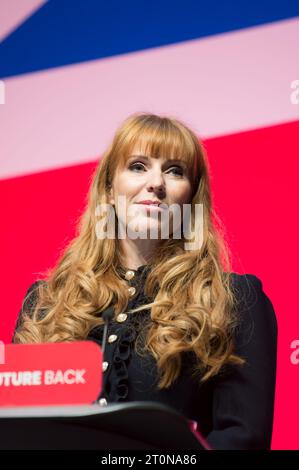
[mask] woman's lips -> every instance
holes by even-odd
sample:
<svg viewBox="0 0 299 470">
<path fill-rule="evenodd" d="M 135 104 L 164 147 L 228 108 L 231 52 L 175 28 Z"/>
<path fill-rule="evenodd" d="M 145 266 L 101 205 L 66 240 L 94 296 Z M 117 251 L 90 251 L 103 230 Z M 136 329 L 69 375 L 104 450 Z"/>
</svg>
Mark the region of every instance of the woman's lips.
<svg viewBox="0 0 299 470">
<path fill-rule="evenodd" d="M 142 203 L 138 203 L 138 205 L 143 207 L 144 208 L 149 211 L 157 211 L 161 212 L 165 210 L 165 204 L 160 203 L 162 204 L 160 206 L 156 204 Z"/>
</svg>

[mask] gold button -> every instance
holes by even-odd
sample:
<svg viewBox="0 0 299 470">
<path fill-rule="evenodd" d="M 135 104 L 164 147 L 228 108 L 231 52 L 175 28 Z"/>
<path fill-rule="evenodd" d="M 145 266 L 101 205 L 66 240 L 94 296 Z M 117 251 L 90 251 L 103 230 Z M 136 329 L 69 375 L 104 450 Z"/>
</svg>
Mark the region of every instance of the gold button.
<svg viewBox="0 0 299 470">
<path fill-rule="evenodd" d="M 125 275 L 125 279 L 127 280 L 131 280 L 135 275 L 134 271 L 130 270 L 129 270 L 127 271 L 126 271 Z"/>
<path fill-rule="evenodd" d="M 133 296 L 136 292 L 136 288 L 134 287 L 129 287 L 128 289 L 130 296 Z"/>
<path fill-rule="evenodd" d="M 119 314 L 116 318 L 116 321 L 120 323 L 124 322 L 127 318 L 127 314 L 123 313 Z"/>
<path fill-rule="evenodd" d="M 101 406 L 107 406 L 107 400 L 105 398 L 101 398 L 98 402 Z"/>
<path fill-rule="evenodd" d="M 108 337 L 108 342 L 111 343 L 115 342 L 117 339 L 117 335 L 113 334 Z"/>
<path fill-rule="evenodd" d="M 105 372 L 107 370 L 109 363 L 106 361 L 105 360 L 102 364 L 102 371 Z"/>
</svg>

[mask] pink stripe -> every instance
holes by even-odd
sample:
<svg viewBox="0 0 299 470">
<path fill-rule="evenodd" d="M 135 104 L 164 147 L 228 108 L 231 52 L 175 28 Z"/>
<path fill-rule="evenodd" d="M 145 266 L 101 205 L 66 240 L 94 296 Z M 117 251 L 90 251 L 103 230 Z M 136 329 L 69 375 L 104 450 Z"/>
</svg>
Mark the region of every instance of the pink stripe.
<svg viewBox="0 0 299 470">
<path fill-rule="evenodd" d="M 173 115 L 184 120 L 200 135 L 207 137 L 229 134 L 243 130 L 257 128 L 299 119 L 299 105 L 290 104 L 291 82 L 298 77 L 298 52 L 295 46 L 299 33 L 299 18 L 212 37 L 121 56 L 74 65 L 13 78 L 6 81 L 6 104 L 0 107 L 1 146 L 0 151 L 2 158 L 0 173 L 1 178 L 90 161 L 100 155 L 108 144 L 118 124 L 131 113 L 144 110 Z"/>
</svg>

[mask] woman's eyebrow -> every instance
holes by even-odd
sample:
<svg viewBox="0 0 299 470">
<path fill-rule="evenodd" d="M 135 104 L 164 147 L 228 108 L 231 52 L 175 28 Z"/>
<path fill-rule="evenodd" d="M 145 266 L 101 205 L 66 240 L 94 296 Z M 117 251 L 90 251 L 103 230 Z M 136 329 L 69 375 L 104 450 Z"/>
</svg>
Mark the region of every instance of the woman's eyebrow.
<svg viewBox="0 0 299 470">
<path fill-rule="evenodd" d="M 135 154 L 137 155 L 131 155 L 129 158 L 129 160 L 136 158 L 142 158 L 149 161 L 151 159 L 148 156 L 140 154 Z M 165 158 L 164 162 L 170 162 L 179 163 L 187 167 L 187 166 L 184 161 L 177 159 L 170 159 L 166 160 Z"/>
</svg>

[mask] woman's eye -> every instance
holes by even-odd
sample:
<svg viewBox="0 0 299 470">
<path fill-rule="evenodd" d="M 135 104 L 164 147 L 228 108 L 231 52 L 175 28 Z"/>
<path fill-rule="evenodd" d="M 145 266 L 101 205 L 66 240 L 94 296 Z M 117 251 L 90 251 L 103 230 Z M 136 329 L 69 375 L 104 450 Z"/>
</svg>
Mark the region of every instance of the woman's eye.
<svg viewBox="0 0 299 470">
<path fill-rule="evenodd" d="M 181 167 L 175 166 L 177 167 L 172 167 L 171 166 L 170 171 L 175 171 L 178 176 L 182 176 L 183 174 L 183 169 Z"/>
<path fill-rule="evenodd" d="M 175 172 L 175 175 L 178 176 L 183 176 L 183 169 L 179 166 L 174 166 L 168 169 L 167 168 L 167 172 Z M 141 163 L 138 162 L 131 164 L 129 167 L 130 170 L 138 170 L 136 171 L 144 170 L 145 166 Z"/>
<path fill-rule="evenodd" d="M 140 170 L 140 168 L 143 169 L 144 167 L 144 165 L 140 163 L 133 163 L 135 164 L 131 164 L 129 167 L 129 169 L 135 169 L 139 167 Z"/>
</svg>

